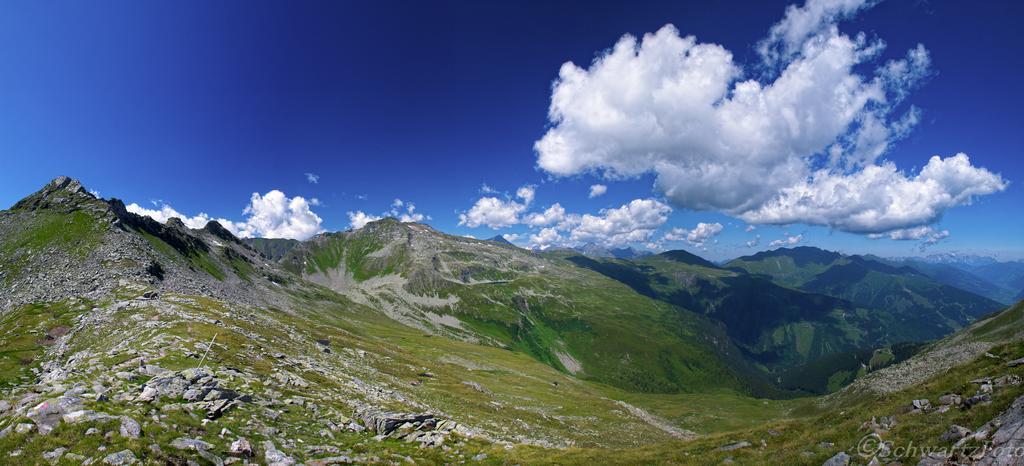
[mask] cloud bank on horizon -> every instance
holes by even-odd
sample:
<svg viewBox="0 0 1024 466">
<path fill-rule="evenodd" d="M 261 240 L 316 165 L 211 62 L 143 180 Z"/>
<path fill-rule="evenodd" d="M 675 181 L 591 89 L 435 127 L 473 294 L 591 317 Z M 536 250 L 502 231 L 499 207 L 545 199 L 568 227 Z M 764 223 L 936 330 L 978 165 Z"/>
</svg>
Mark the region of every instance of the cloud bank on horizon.
<svg viewBox="0 0 1024 466">
<path fill-rule="evenodd" d="M 718 211 L 753 224 L 789 225 L 798 223 L 900 239 L 942 238 L 920 234 L 921 228 L 936 223 L 949 208 L 970 204 L 975 198 L 1004 190 L 1009 183 L 999 175 L 972 164 L 967 154 L 931 157 L 919 173 L 906 173 L 882 158 L 895 142 L 909 134 L 922 113 L 914 106 L 900 112 L 895 111 L 912 90 L 931 74 L 930 56 L 923 44 L 911 49 L 900 59 L 877 63 L 885 44 L 861 34 L 851 36 L 840 32 L 836 24 L 877 3 L 863 0 L 809 0 L 801 7 L 791 6 L 756 47 L 762 61 L 753 67 L 763 70 L 761 78 L 752 78 L 721 45 L 701 43 L 669 24 L 639 40 L 627 34 L 586 68 L 567 61 L 554 82 L 549 111 L 550 129 L 535 144 L 538 168 L 556 177 L 595 174 L 610 181 L 654 173 L 656 191 L 675 207 L 699 211 Z M 860 75 L 853 69 L 872 65 L 872 76 Z"/>
</svg>

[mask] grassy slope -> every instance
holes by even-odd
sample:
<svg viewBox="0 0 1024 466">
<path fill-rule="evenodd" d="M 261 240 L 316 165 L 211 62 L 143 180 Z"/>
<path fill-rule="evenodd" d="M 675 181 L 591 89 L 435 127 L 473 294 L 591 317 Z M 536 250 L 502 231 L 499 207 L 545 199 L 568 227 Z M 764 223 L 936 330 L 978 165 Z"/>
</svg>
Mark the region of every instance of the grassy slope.
<svg viewBox="0 0 1024 466">
<path fill-rule="evenodd" d="M 181 302 L 188 320 L 147 305 L 123 310 L 93 332 L 79 335 L 73 342 L 71 353 L 85 349 L 102 356 L 107 367 L 133 358 L 135 351 L 152 352 L 156 340 L 183 339 L 186 349 L 201 353 L 203 343 L 216 336 L 216 345 L 205 362 L 208 367 L 238 367 L 267 380 L 278 368 L 273 353 L 280 352 L 297 359 L 307 355 L 330 362 L 332 355 L 317 355 L 315 340 L 328 340 L 334 353 L 366 352 L 365 366 L 346 369 L 366 382 L 403 385 L 409 399 L 427 405 L 461 422 L 499 434 L 503 438 L 540 440 L 586 448 L 628 447 L 670 441 L 669 436 L 625 411 L 612 400 L 622 400 L 664 417 L 675 425 L 705 433 L 748 427 L 790 412 L 795 402 L 759 401 L 728 392 L 686 395 L 643 395 L 569 377 L 520 353 L 429 336 L 341 300 L 324 301 L 300 296 L 301 305 L 290 313 L 268 309 L 258 319 L 245 318 L 248 313 L 202 297 L 164 295 L 166 301 Z M 62 424 L 49 436 L 11 434 L 0 440 L 0 453 L 21 450 L 23 458 L 36 458 L 59 446 L 90 456 L 101 443 L 108 453 L 126 448 L 159 461 L 173 461 L 175 451 L 165 446 L 183 433 L 210 442 L 223 451 L 227 443 L 216 434 L 223 428 L 240 433 L 252 417 L 267 419 L 257 407 L 248 404 L 207 425 L 184 411 L 164 411 L 163 422 L 179 426 L 174 430 L 164 430 L 140 416 L 139 405 L 87 402 L 85 407 L 116 415 L 127 414 L 143 421 L 143 439 L 135 440 L 84 435 L 85 429 L 96 424 L 76 425 Z M 280 397 L 302 396 L 321 405 L 321 414 L 313 418 L 298 408 L 286 409 L 272 425 L 280 426 L 290 438 L 311 445 L 328 444 L 387 459 L 391 455 L 410 456 L 429 463 L 453 461 L 436 449 L 423 450 L 395 440 L 370 441 L 370 434 L 339 433 L 332 441 L 321 437 L 322 420 L 338 418 L 330 412 L 349 413 L 344 402 L 359 398 L 339 379 L 294 367 L 288 369 L 313 383 L 313 389 L 281 390 Z M 487 462 L 502 463 L 510 459 L 502 447 L 471 440 L 457 449 L 463 460 L 485 451 L 490 457 Z M 181 352 L 174 351 L 146 362 L 174 370 L 194 367 L 198 362 Z M 87 311 L 93 303 L 75 301 L 33 307 L 48 313 Z M 138 332 L 138 322 L 161 322 L 160 331 Z M 96 381 L 96 374 L 85 372 L 73 376 L 67 383 Z M 162 444 L 169 457 L 147 453 L 150 443 Z M 4 325 L 17 321 L 21 327 L 33 321 L 28 314 L 17 314 Z M 124 291 L 118 299 L 128 299 L 143 290 Z M 560 455 L 560 450 L 543 448 L 541 456 Z M 121 343 L 118 355 L 108 356 L 106 351 Z M 258 393 L 261 383 L 245 388 L 246 393 Z M 255 443 L 276 437 L 248 436 Z M 484 389 L 480 392 L 463 382 L 474 382 Z M 107 307 L 113 301 L 107 300 L 94 304 Z M 118 430 L 115 420 L 105 430 Z M 408 384 L 414 380 L 421 384 L 412 389 Z M 287 452 L 302 458 L 301 450 Z M 392 409 L 409 409 L 396 403 Z M 429 370 L 431 377 L 419 375 Z"/>
<path fill-rule="evenodd" d="M 844 256 L 815 248 L 805 247 L 770 251 L 736 259 L 726 265 L 730 268 L 741 269 L 753 274 L 766 276 L 779 283 L 811 292 L 824 294 L 847 300 L 865 308 L 883 310 L 893 318 L 886 323 L 887 341 L 921 341 L 943 337 L 983 315 L 1003 308 L 1002 304 L 979 295 L 943 284 L 900 264 L 892 265 L 861 256 Z"/>
<path fill-rule="evenodd" d="M 770 370 L 781 371 L 807 363 L 828 355 L 883 343 L 879 338 L 886 323 L 885 316 L 853 308 L 849 304 L 829 297 L 805 293 L 776 285 L 765 279 L 747 274 L 678 260 L 663 254 L 633 261 L 613 260 L 595 260 L 578 256 L 569 256 L 567 260 L 597 271 L 631 286 L 637 292 L 688 309 L 700 310 L 723 323 L 729 335 L 747 351 L 749 355 Z"/>
<path fill-rule="evenodd" d="M 3 273 L 1 283 L 6 283 L 22 270 L 29 258 L 29 254 L 66 254 L 74 258 L 83 258 L 97 245 L 107 227 L 94 220 L 93 216 L 83 211 L 64 212 L 46 211 L 31 213 L 17 211 L 1 212 L 0 215 L 10 216 L 11 221 L 5 222 L 14 229 L 3 236 L 0 240 L 0 269 Z"/>
<path fill-rule="evenodd" d="M 798 288 L 807 282 L 812 280 L 819 274 L 827 269 L 837 260 L 841 257 L 839 254 L 811 247 L 798 247 L 796 248 L 785 248 L 769 251 L 760 252 L 751 256 L 741 257 L 727 263 L 725 267 L 731 269 L 741 269 L 751 274 L 769 277 L 774 281 L 783 285 Z"/>
<path fill-rule="evenodd" d="M 1004 304 L 1011 304 L 1020 299 L 1015 297 L 1019 290 L 998 285 L 969 271 L 950 264 L 940 263 L 933 263 L 917 260 L 904 259 L 900 261 L 891 262 L 892 265 L 907 265 L 941 283 L 965 290 L 969 290 L 980 295 Z"/>
<path fill-rule="evenodd" d="M 731 347 L 721 327 L 710 320 L 638 294 L 622 284 L 592 272 L 558 261 L 546 261 L 531 253 L 514 248 L 491 245 L 486 247 L 507 250 L 509 261 L 541 261 L 543 267 L 528 271 L 526 266 L 495 264 L 459 239 L 436 233 L 433 264 L 417 262 L 406 248 L 406 229 L 387 219 L 353 233 L 322 235 L 281 260 L 286 269 L 308 273 L 325 273 L 339 269 L 351 274 L 356 281 L 398 273 L 409 280 L 408 288 L 417 294 L 457 297 L 459 302 L 442 311 L 456 316 L 477 335 L 533 357 L 557 369 L 572 372 L 560 355 L 571 355 L 583 366 L 578 377 L 610 384 L 626 390 L 656 393 L 693 392 L 722 388 L 760 393 L 772 392 L 767 383 L 757 380 L 758 374 L 745 363 L 736 348 Z M 438 273 L 436 268 L 446 268 L 454 280 Z"/>
<path fill-rule="evenodd" d="M 883 435 L 884 440 L 903 447 L 910 445 L 935 449 L 950 446 L 952 442 L 939 441 L 939 436 L 953 424 L 976 428 L 988 421 L 1024 392 L 1021 386 L 1012 386 L 997 391 L 990 405 L 964 409 L 955 409 L 943 414 L 906 414 L 906 408 L 913 399 L 927 398 L 933 401 L 947 392 L 971 396 L 978 388 L 969 380 L 1011 374 L 1024 375 L 1024 367 L 1007 369 L 1003 361 L 1024 356 L 1024 349 L 1018 344 L 1007 344 L 991 350 L 999 359 L 981 357 L 968 364 L 954 368 L 931 380 L 907 390 L 853 403 L 849 405 L 815 409 L 809 404 L 805 406 L 803 415 L 787 420 L 770 421 L 759 427 L 708 436 L 691 442 L 669 442 L 642 448 L 617 449 L 612 451 L 589 449 L 570 449 L 559 453 L 532 448 L 517 449 L 513 454 L 514 460 L 530 464 L 578 464 L 598 462 L 605 464 L 719 464 L 729 456 L 741 464 L 819 464 L 840 451 L 845 451 L 864 464 L 870 459 L 858 456 L 857 444 L 870 432 L 862 428 L 863 423 L 877 417 L 897 415 L 896 428 Z M 718 447 L 741 440 L 749 441 L 756 446 L 729 452 L 716 451 Z M 902 457 L 905 463 L 915 464 L 919 457 Z M 823 448 L 817 444 L 823 441 L 833 442 L 835 447 Z M 776 436 L 769 433 L 768 428 L 781 434 Z M 766 445 L 763 449 L 758 446 L 763 438 Z"/>
<path fill-rule="evenodd" d="M 804 285 L 805 289 L 843 298 L 867 307 L 886 310 L 895 316 L 891 333 L 905 340 L 918 341 L 939 338 L 961 328 L 981 316 L 1004 307 L 999 303 L 963 290 L 935 282 L 925 276 L 903 269 L 896 269 L 871 261 L 856 258 L 848 262 L 837 264 Z"/>
</svg>

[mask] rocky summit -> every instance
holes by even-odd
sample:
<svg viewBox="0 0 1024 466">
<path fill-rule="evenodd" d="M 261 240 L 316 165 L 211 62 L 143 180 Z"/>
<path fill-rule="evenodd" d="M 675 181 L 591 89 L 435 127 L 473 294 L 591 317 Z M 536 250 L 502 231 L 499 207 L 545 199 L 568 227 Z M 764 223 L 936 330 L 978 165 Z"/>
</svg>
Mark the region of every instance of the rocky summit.
<svg viewBox="0 0 1024 466">
<path fill-rule="evenodd" d="M 305 241 L 238 238 L 216 221 L 196 230 L 173 218 L 163 223 L 131 213 L 120 200 L 98 198 L 73 179 L 61 176 L 0 214 L 0 462 L 7 464 L 581 464 L 1022 464 L 1024 443 L 1024 304 L 1007 307 L 907 267 L 874 259 L 815 250 L 777 250 L 719 265 L 682 251 L 651 255 L 565 250 L 537 252 L 515 247 L 498 237 L 486 241 L 448 235 L 422 224 L 383 218 L 354 231 L 323 233 Z M 924 329 L 923 311 L 941 318 Z"/>
</svg>

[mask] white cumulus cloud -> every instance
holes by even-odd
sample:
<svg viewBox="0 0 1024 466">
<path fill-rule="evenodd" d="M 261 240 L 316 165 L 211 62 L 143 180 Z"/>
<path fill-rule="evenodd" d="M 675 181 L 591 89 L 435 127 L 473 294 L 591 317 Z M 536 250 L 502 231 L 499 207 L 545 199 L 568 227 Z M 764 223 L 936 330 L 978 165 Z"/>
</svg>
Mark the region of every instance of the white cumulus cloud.
<svg viewBox="0 0 1024 466">
<path fill-rule="evenodd" d="M 524 213 L 535 198 L 535 186 L 527 185 L 517 189 L 515 196 L 523 202 L 518 202 L 512 199 L 502 199 L 492 196 L 480 197 L 468 211 L 459 214 L 459 226 L 464 225 L 471 228 L 476 228 L 482 226 L 487 226 L 493 229 L 505 228 L 520 223 L 520 215 Z M 490 187 L 484 185 L 488 192 L 494 192 Z"/>
<path fill-rule="evenodd" d="M 970 203 L 973 198 L 1006 189 L 1002 176 L 972 165 L 966 155 L 932 159 L 918 175 L 907 175 L 882 158 L 896 141 L 906 136 L 921 118 L 916 106 L 897 113 L 898 104 L 931 73 L 931 58 L 923 44 L 910 49 L 903 57 L 879 63 L 884 42 L 841 33 L 835 24 L 876 3 L 862 0 L 809 0 L 801 7 L 792 6 L 757 46 L 765 61 L 778 70 L 760 78 L 750 78 L 722 45 L 701 43 L 668 25 L 640 39 L 627 35 L 585 68 L 569 62 L 562 65 L 553 88 L 549 110 L 550 129 L 535 144 L 538 167 L 555 176 L 569 176 L 589 172 L 616 179 L 654 173 L 656 188 L 675 206 L 696 210 L 717 210 L 753 223 L 809 223 L 857 233 L 882 232 L 925 225 L 938 220 L 947 209 Z M 911 194 L 912 203 L 896 194 Z M 856 189 L 871 186 L 872 192 Z"/>
<path fill-rule="evenodd" d="M 405 223 L 416 222 L 420 222 L 431 219 L 432 217 L 416 212 L 416 205 L 412 202 L 404 201 L 396 197 L 392 204 L 392 209 L 388 212 L 390 216 L 397 218 L 401 222 Z"/>
<path fill-rule="evenodd" d="M 531 186 L 523 186 L 518 189 L 516 193 L 517 197 L 523 200 L 524 204 L 527 205 L 531 204 L 535 196 L 535 187 Z"/>
<path fill-rule="evenodd" d="M 799 244 L 803 239 L 803 235 L 799 234 L 794 236 L 788 234 L 782 239 L 773 240 L 769 244 L 769 248 L 775 248 L 783 246 L 793 246 Z"/>
<path fill-rule="evenodd" d="M 819 34 L 824 30 L 841 20 L 852 16 L 860 10 L 870 7 L 878 1 L 856 0 L 807 0 L 802 8 L 792 4 L 787 8 L 783 19 L 771 27 L 768 36 L 756 45 L 757 50 L 766 64 L 771 65 L 777 64 L 781 60 L 789 59 L 798 52 L 800 48 L 809 37 Z"/>
<path fill-rule="evenodd" d="M 536 212 L 528 214 L 524 217 L 523 222 L 531 227 L 541 227 L 561 223 L 566 220 L 566 211 L 559 203 L 555 203 L 543 212 Z"/>
<path fill-rule="evenodd" d="M 322 219 L 310 209 L 310 205 L 301 195 L 289 198 L 282 192 L 278 190 L 272 190 L 263 195 L 254 192 L 251 196 L 249 204 L 242 213 L 247 216 L 243 228 L 238 228 L 238 234 L 243 237 L 257 236 L 267 238 L 286 238 L 303 240 L 323 231 L 321 227 Z M 229 225 L 224 226 L 230 229 Z"/>
<path fill-rule="evenodd" d="M 861 233 L 879 233 L 927 225 L 939 220 L 945 211 L 954 206 L 970 204 L 975 197 L 1000 191 L 1007 187 L 1007 181 L 985 169 L 972 166 L 965 153 L 943 159 L 935 155 L 914 177 L 901 172 L 891 163 L 867 166 L 861 171 L 848 175 L 839 175 L 822 170 L 817 172 L 810 178 L 791 187 L 783 189 L 777 197 L 758 208 L 741 214 L 740 218 L 748 222 L 776 224 L 804 223 L 827 226 L 846 231 Z"/>
<path fill-rule="evenodd" d="M 662 237 L 664 241 L 685 241 L 693 246 L 702 247 L 716 236 L 721 233 L 724 227 L 719 223 L 709 223 L 699 222 L 696 227 L 692 229 L 680 228 L 673 228 Z"/>
<path fill-rule="evenodd" d="M 469 210 L 459 215 L 459 225 L 464 225 L 472 228 L 476 228 L 485 225 L 493 229 L 505 228 L 517 224 L 519 220 L 519 215 L 526 210 L 526 205 L 510 200 L 503 200 L 496 197 L 484 197 L 479 199 Z"/>
<path fill-rule="evenodd" d="M 898 241 L 921 241 L 919 246 L 922 251 L 929 247 L 950 236 L 950 232 L 944 229 L 940 230 L 930 226 L 922 226 L 911 228 L 894 230 L 883 234 L 869 234 L 868 236 L 873 239 L 887 238 Z"/>
<path fill-rule="evenodd" d="M 368 223 L 382 219 L 384 217 L 371 215 L 361 211 L 351 211 L 347 213 L 347 215 L 350 221 L 350 228 L 353 230 L 357 230 L 363 228 Z"/>
<path fill-rule="evenodd" d="M 586 243 L 591 242 L 610 247 L 618 247 L 632 243 L 642 243 L 648 241 L 657 229 L 661 227 L 667 220 L 672 210 L 668 205 L 653 199 L 637 199 L 618 208 L 601 210 L 598 215 L 586 214 L 580 216 L 579 224 L 571 229 L 569 239 L 576 243 Z"/>
<path fill-rule="evenodd" d="M 242 237 L 286 238 L 303 240 L 323 231 L 321 227 L 322 219 L 310 209 L 311 204 L 302 196 L 288 197 L 280 190 L 272 190 L 262 195 L 255 192 L 251 195 L 249 204 L 243 211 L 245 220 L 238 222 L 222 218 L 213 219 L 203 212 L 192 217 L 182 214 L 166 203 L 158 203 L 159 209 L 146 209 L 134 203 L 125 206 L 127 210 L 136 214 L 148 216 L 162 223 L 171 218 L 179 218 L 187 226 L 194 229 L 203 228 L 210 220 L 215 220 L 237 236 Z"/>
<path fill-rule="evenodd" d="M 543 228 L 538 233 L 530 235 L 529 239 L 530 243 L 530 248 L 534 249 L 545 250 L 551 247 L 551 246 L 559 244 L 563 239 L 556 229 L 552 228 Z"/>
<path fill-rule="evenodd" d="M 392 202 L 389 210 L 379 215 L 375 215 L 367 213 L 361 210 L 346 212 L 350 222 L 349 227 L 353 230 L 357 230 L 362 228 L 368 223 L 382 219 L 385 217 L 392 217 L 404 223 L 415 222 L 420 222 L 431 219 L 430 215 L 425 215 L 416 211 L 417 207 L 413 202 L 403 200 L 399 198 L 395 198 Z"/>
<path fill-rule="evenodd" d="M 171 218 L 179 218 L 188 227 L 194 229 L 202 229 L 209 221 L 214 220 L 205 213 L 201 213 L 190 217 L 179 212 L 169 205 L 161 203 L 158 204 L 159 209 L 148 209 L 141 206 L 136 203 L 132 203 L 125 206 L 127 211 L 143 216 L 147 216 L 161 223 L 164 223 Z M 216 219 L 221 223 L 234 223 L 223 219 Z"/>
<path fill-rule="evenodd" d="M 607 186 L 602 184 L 595 184 L 590 186 L 588 198 L 592 198 L 599 197 L 607 192 Z"/>
<path fill-rule="evenodd" d="M 312 184 L 317 184 L 319 180 L 319 175 L 312 173 L 306 172 L 305 176 L 308 182 Z"/>
</svg>

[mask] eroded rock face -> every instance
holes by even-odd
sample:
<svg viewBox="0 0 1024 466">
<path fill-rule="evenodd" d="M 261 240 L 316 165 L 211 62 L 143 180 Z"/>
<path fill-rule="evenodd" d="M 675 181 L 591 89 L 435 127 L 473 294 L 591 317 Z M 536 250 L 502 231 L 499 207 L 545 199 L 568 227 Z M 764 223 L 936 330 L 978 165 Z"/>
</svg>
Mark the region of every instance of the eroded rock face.
<svg viewBox="0 0 1024 466">
<path fill-rule="evenodd" d="M 983 457 L 976 464 L 987 466 L 992 465 L 1017 465 L 1024 464 L 1024 458 L 1021 454 L 1024 449 L 1024 395 L 1016 399 L 1004 412 L 977 430 L 993 432 L 991 436 L 991 445 Z"/>
</svg>

